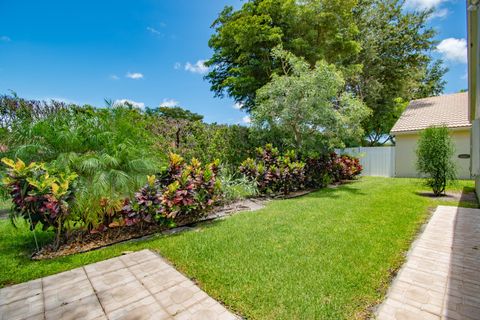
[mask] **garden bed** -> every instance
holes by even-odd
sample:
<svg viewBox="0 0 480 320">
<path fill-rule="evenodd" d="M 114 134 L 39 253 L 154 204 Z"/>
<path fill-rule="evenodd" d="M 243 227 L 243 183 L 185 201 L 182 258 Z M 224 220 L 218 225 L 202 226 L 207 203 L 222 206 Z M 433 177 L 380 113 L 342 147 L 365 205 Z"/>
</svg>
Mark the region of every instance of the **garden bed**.
<svg viewBox="0 0 480 320">
<path fill-rule="evenodd" d="M 175 228 L 169 228 L 159 225 L 146 225 L 142 227 L 138 224 L 131 226 L 126 226 L 119 228 L 110 228 L 103 232 L 91 233 L 79 230 L 69 235 L 68 241 L 60 246 L 56 251 L 51 244 L 45 246 L 31 256 L 33 260 L 41 260 L 81 253 L 99 249 L 119 243 L 142 238 L 146 238 L 156 233 L 171 234 L 188 229 L 200 223 L 222 218 L 244 211 L 254 211 L 263 208 L 267 198 L 261 198 L 257 199 L 251 199 L 241 200 L 222 206 L 215 207 L 208 215 L 196 220 L 188 219 L 179 220 Z"/>
</svg>

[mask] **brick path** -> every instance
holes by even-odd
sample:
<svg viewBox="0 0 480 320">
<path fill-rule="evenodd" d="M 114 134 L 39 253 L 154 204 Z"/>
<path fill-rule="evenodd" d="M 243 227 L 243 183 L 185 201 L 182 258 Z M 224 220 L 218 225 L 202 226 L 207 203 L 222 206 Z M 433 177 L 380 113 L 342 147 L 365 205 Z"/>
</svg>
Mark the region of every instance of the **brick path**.
<svg viewBox="0 0 480 320">
<path fill-rule="evenodd" d="M 413 245 L 406 262 L 395 279 L 387 295 L 386 299 L 379 308 L 376 315 L 378 320 L 405 320 L 416 319 L 429 320 L 444 319 L 467 320 L 480 319 L 480 209 L 474 209 L 439 206 L 420 237 Z"/>
<path fill-rule="evenodd" d="M 0 289 L 0 315 L 2 320 L 31 319 L 130 319 L 140 320 L 145 319 L 233 319 L 239 319 L 201 290 L 190 280 L 176 270 L 158 255 L 148 250 L 144 250 L 93 264 L 80 268 L 6 288 Z"/>
</svg>

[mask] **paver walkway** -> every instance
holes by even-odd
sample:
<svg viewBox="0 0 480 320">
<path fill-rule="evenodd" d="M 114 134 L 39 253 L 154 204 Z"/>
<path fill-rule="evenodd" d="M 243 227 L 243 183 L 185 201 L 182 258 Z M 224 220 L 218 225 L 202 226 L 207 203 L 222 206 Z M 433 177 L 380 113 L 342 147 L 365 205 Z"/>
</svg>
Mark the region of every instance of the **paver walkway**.
<svg viewBox="0 0 480 320">
<path fill-rule="evenodd" d="M 474 209 L 439 206 L 419 238 L 413 245 L 406 262 L 395 279 L 384 302 L 379 308 L 376 315 L 379 320 L 397 320 L 420 319 L 425 320 L 446 319 L 465 320 L 480 319 L 480 209 Z"/>
<path fill-rule="evenodd" d="M 190 280 L 177 271 L 160 256 L 148 249 L 114 258 L 69 271 L 6 288 L 0 290 L 0 318 L 7 320 L 25 319 L 99 319 L 178 319 L 239 319 L 224 307 L 201 290 Z"/>
</svg>

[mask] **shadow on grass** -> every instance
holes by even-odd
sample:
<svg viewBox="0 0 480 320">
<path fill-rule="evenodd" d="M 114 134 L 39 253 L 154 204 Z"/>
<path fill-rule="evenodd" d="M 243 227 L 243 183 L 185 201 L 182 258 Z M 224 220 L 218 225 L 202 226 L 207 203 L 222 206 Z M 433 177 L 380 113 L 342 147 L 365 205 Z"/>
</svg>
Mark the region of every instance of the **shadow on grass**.
<svg viewBox="0 0 480 320">
<path fill-rule="evenodd" d="M 309 194 L 304 197 L 307 198 L 338 198 L 342 196 L 347 193 L 354 195 L 368 195 L 362 191 L 358 188 L 354 187 L 354 183 L 357 181 L 353 181 L 348 183 L 335 186 L 330 186 L 319 190 Z"/>
</svg>

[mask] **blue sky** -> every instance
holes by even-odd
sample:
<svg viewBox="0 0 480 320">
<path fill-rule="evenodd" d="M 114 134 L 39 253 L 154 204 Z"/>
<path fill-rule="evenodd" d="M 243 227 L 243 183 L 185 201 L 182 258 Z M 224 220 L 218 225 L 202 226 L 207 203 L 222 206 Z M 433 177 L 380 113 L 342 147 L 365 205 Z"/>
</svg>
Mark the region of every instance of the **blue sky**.
<svg viewBox="0 0 480 320">
<path fill-rule="evenodd" d="M 12 90 L 22 97 L 40 99 L 54 98 L 81 104 L 104 105 L 104 99 L 121 100 L 125 99 L 136 102 L 141 106 L 157 107 L 161 104 L 170 105 L 176 104 L 204 115 L 207 122 L 231 123 L 245 123 L 246 115 L 235 108 L 232 99 L 215 98 L 203 76 L 206 70 L 201 61 L 210 58 L 211 52 L 208 46 L 208 40 L 212 32 L 210 25 L 225 5 L 241 6 L 241 1 L 217 0 L 213 1 L 183 0 L 168 1 L 142 0 L 131 1 L 123 0 L 42 1 L 0 0 L 0 9 L 0 94 Z M 445 78 L 448 82 L 445 93 L 455 92 L 467 87 L 465 0 L 407 0 L 407 9 L 435 8 L 435 16 L 429 22 L 438 32 L 437 40 L 441 41 L 435 56 L 443 58 L 450 70 Z"/>
</svg>

